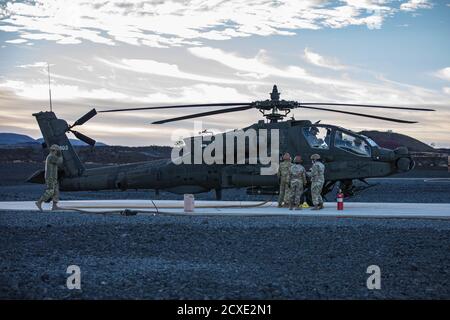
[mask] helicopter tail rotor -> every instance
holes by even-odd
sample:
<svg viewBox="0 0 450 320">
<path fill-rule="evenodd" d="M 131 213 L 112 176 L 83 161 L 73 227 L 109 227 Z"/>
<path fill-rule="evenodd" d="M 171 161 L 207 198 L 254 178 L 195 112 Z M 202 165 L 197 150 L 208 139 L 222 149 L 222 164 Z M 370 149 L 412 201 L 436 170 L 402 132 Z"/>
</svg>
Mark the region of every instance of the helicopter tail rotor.
<svg viewBox="0 0 450 320">
<path fill-rule="evenodd" d="M 94 108 L 87 113 L 74 122 L 74 124 L 70 127 L 74 127 L 77 126 L 82 125 L 92 118 L 97 114 L 97 112 L 95 108 Z"/>
<path fill-rule="evenodd" d="M 78 139 L 82 141 L 91 146 L 94 146 L 96 142 L 95 140 L 77 131 L 71 129 L 73 128 L 73 127 L 82 125 L 92 118 L 97 114 L 97 112 L 95 108 L 94 108 L 87 113 L 74 122 L 72 125 L 67 128 L 67 132 L 71 132 Z"/>
</svg>

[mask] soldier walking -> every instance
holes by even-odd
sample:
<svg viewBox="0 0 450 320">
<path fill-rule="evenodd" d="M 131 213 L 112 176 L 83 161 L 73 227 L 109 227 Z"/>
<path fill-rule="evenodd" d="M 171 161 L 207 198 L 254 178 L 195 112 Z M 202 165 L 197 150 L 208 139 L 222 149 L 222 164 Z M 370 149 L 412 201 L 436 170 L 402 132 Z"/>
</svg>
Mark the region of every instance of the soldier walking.
<svg viewBox="0 0 450 320">
<path fill-rule="evenodd" d="M 283 161 L 284 162 L 280 163 L 277 175 L 279 179 L 279 188 L 278 207 L 282 207 L 284 202 L 285 203 L 286 203 L 286 199 L 289 199 L 289 180 L 291 164 L 291 157 L 289 153 L 285 153 L 283 156 Z"/>
<path fill-rule="evenodd" d="M 319 154 L 314 154 L 310 157 L 313 163 L 311 170 L 311 187 L 312 201 L 314 205 L 313 210 L 318 210 L 323 209 L 323 200 L 321 194 L 323 188 L 324 182 L 324 177 L 325 167 L 322 162 Z"/>
<path fill-rule="evenodd" d="M 289 209 L 292 210 L 295 206 L 295 210 L 301 210 L 300 203 L 301 197 L 303 193 L 304 187 L 307 182 L 306 176 L 306 172 L 305 168 L 301 165 L 302 159 L 300 155 L 297 155 L 294 159 L 294 163 L 291 167 L 290 172 L 290 202 L 289 200 L 290 205 Z"/>
<path fill-rule="evenodd" d="M 58 172 L 58 168 L 63 164 L 63 159 L 60 148 L 58 145 L 55 144 L 50 147 L 50 152 L 46 159 L 45 166 L 45 175 L 46 189 L 43 194 L 35 204 L 41 212 L 42 210 L 42 203 L 50 200 L 51 198 L 53 202 L 52 210 L 57 210 L 58 208 L 57 204 L 59 200 L 59 193 Z"/>
</svg>

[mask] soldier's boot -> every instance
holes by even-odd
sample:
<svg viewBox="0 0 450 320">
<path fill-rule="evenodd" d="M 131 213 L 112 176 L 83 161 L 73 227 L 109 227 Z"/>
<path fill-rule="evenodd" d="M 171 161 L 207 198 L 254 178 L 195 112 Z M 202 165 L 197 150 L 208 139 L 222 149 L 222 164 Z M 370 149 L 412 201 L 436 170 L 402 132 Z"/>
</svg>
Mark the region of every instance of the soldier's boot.
<svg viewBox="0 0 450 320">
<path fill-rule="evenodd" d="M 292 204 L 289 206 L 289 210 L 293 210 L 293 208 L 294 208 Z"/>
<path fill-rule="evenodd" d="M 314 205 L 314 207 L 310 210 L 320 210 L 320 209 L 319 205 Z"/>
<path fill-rule="evenodd" d="M 278 203 L 278 208 L 281 208 L 282 207 L 282 203 Z"/>
<path fill-rule="evenodd" d="M 319 210 L 324 208 L 323 202 L 319 204 Z"/>
<path fill-rule="evenodd" d="M 53 202 L 52 209 L 52 211 L 59 210 L 62 208 L 58 206 L 57 202 Z"/>
<path fill-rule="evenodd" d="M 42 212 L 43 211 L 42 206 L 42 200 L 39 200 L 35 202 L 35 204 L 39 210 L 40 211 Z"/>
</svg>

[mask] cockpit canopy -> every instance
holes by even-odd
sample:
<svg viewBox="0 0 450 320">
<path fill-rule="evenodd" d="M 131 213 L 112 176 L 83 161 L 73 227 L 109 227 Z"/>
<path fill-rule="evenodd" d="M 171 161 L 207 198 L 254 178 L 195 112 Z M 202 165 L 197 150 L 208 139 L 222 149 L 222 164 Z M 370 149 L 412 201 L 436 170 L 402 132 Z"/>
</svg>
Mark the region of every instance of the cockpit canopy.
<svg viewBox="0 0 450 320">
<path fill-rule="evenodd" d="M 303 127 L 303 133 L 307 141 L 312 148 L 325 149 L 329 149 L 332 130 L 333 129 L 322 126 L 311 126 L 307 127 Z"/>
<path fill-rule="evenodd" d="M 337 127 L 324 125 L 313 125 L 311 126 L 303 127 L 302 130 L 304 136 L 311 148 L 327 150 L 333 147 L 359 156 L 371 157 L 371 147 L 377 147 L 377 144 L 371 139 L 365 136 L 357 134 L 345 129 Z"/>
</svg>

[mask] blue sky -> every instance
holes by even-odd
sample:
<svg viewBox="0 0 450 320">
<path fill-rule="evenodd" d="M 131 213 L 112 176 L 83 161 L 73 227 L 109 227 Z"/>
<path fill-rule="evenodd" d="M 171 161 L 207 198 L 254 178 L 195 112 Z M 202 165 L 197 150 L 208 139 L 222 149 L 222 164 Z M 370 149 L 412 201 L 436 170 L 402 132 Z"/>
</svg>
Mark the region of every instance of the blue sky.
<svg viewBox="0 0 450 320">
<path fill-rule="evenodd" d="M 264 0 L 246 1 L 191 0 L 187 1 L 54 1 L 0 1 L 0 131 L 24 133 L 39 138 L 39 130 L 30 113 L 48 108 L 46 62 L 51 64 L 53 103 L 57 114 L 71 122 L 94 106 L 98 109 L 189 103 L 252 101 L 266 99 L 273 84 L 278 85 L 284 99 L 304 101 L 370 103 L 404 106 L 429 106 L 438 110 L 433 113 L 395 112 L 386 113 L 376 109 L 371 113 L 419 121 L 412 125 L 397 124 L 318 111 L 314 112 L 299 110 L 294 112 L 296 119 L 306 118 L 336 124 L 352 129 L 394 130 L 440 146 L 450 147 L 450 104 L 450 1 L 433 1 L 415 0 L 281 1 Z M 183 135 L 197 132 L 190 120 L 161 126 L 149 125 L 151 121 L 182 114 L 185 110 L 160 112 L 143 112 L 101 115 L 93 119 L 82 128 L 82 132 L 110 144 L 146 145 L 151 144 L 172 144 L 174 129 L 184 129 Z M 219 131 L 245 126 L 260 119 L 258 111 L 246 111 L 241 113 L 202 118 L 202 127 Z M 362 111 L 350 107 L 349 111 Z"/>
</svg>

